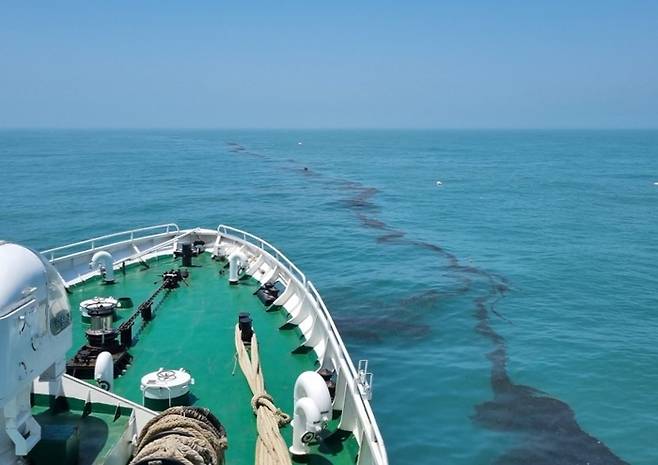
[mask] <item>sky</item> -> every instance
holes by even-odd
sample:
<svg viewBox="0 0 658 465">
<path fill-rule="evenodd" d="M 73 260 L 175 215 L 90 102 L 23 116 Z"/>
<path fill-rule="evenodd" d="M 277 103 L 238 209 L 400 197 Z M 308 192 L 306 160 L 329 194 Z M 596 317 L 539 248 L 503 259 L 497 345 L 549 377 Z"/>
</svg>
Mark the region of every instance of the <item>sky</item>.
<svg viewBox="0 0 658 465">
<path fill-rule="evenodd" d="M 249 2 L 203 1 L 0 1 L 0 128 L 541 128 L 658 128 L 658 0 L 532 1 L 290 1 Z"/>
</svg>

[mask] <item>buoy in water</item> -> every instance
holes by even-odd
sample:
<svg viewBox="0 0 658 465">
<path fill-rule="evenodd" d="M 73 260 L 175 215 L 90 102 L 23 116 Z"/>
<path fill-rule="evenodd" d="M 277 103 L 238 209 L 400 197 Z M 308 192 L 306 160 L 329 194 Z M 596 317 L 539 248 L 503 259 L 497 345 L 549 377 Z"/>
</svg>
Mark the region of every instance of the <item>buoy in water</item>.
<svg viewBox="0 0 658 465">
<path fill-rule="evenodd" d="M 437 179 L 436 184 L 437 187 L 442 185 L 442 183 L 439 179 L 438 181 Z"/>
</svg>

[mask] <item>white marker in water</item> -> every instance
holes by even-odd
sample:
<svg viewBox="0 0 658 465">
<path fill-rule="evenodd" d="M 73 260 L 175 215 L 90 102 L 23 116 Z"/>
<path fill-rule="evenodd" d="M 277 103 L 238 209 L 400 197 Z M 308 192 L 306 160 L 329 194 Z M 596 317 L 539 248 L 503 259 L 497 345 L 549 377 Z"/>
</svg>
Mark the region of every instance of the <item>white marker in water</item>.
<svg viewBox="0 0 658 465">
<path fill-rule="evenodd" d="M 436 184 L 437 187 L 442 185 L 442 183 L 439 179 L 438 181 L 437 179 Z"/>
<path fill-rule="evenodd" d="M 653 184 L 654 186 L 658 186 L 658 182 L 654 182 Z"/>
<path fill-rule="evenodd" d="M 299 140 L 298 145 L 303 145 L 301 141 L 300 142 Z"/>
</svg>

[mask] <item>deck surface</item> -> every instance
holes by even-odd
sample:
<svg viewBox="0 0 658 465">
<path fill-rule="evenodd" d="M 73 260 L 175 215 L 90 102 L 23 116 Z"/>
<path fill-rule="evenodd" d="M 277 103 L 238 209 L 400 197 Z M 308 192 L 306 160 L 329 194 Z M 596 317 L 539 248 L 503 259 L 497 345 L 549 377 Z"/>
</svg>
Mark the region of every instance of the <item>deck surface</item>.
<svg viewBox="0 0 658 465">
<path fill-rule="evenodd" d="M 92 404 L 90 411 L 84 413 L 84 402 L 77 400 L 59 403 L 52 396 L 40 395 L 34 398 L 33 402 L 32 413 L 42 429 L 42 440 L 29 455 L 36 465 L 54 464 L 51 439 L 62 440 L 62 435 L 66 437 L 72 429 L 77 429 L 79 440 L 78 465 L 102 465 L 105 457 L 122 435 L 128 424 L 131 410 L 123 407 L 120 415 L 116 415 L 116 408 L 108 405 Z"/>
<path fill-rule="evenodd" d="M 257 425 L 249 403 L 252 396 L 243 374 L 235 362 L 234 329 L 239 312 L 250 312 L 259 342 L 261 361 L 267 390 L 274 398 L 277 406 L 292 415 L 293 386 L 297 376 L 303 371 L 316 369 L 315 353 L 290 354 L 302 342 L 298 329 L 278 330 L 288 317 L 283 309 L 269 312 L 253 293 L 259 284 L 250 278 L 235 286 L 228 285 L 227 274 L 219 275 L 224 263 L 213 261 L 207 253 L 195 258 L 187 283 L 174 290 L 155 309 L 155 318 L 141 331 L 134 331 L 138 340 L 130 350 L 134 360 L 125 373 L 115 380 L 114 392 L 138 403 L 142 403 L 140 380 L 143 375 L 161 368 L 170 369 L 185 368 L 196 380 L 190 392 L 193 405 L 210 408 L 225 426 L 228 434 L 227 463 L 235 465 L 253 465 Z M 150 268 L 146 269 L 140 265 L 129 267 L 124 275 L 120 271 L 114 274 L 118 281 L 112 285 L 103 285 L 97 277 L 74 287 L 70 298 L 74 324 L 74 342 L 71 357 L 83 343 L 85 325 L 81 321 L 78 309 L 80 301 L 97 296 L 131 297 L 135 304 L 133 309 L 119 310 L 117 325 L 131 314 L 141 302 L 147 299 L 160 283 L 162 271 L 179 267 L 180 262 L 170 257 L 160 257 L 149 262 Z M 338 419 L 329 424 L 330 436 L 315 447 L 305 463 L 330 464 L 355 464 L 358 449 L 356 441 L 351 434 L 336 430 Z M 291 426 L 286 426 L 282 431 L 287 444 L 291 444 Z M 139 319 L 135 329 L 141 325 Z"/>
</svg>

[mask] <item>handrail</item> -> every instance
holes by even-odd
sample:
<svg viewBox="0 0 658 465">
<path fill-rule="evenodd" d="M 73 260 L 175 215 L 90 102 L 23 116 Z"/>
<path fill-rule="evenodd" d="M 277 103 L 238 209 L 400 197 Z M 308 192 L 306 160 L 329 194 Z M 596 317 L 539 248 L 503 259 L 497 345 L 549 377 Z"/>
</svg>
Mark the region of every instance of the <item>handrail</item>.
<svg viewBox="0 0 658 465">
<path fill-rule="evenodd" d="M 306 277 L 302 271 L 280 251 L 275 247 L 261 238 L 242 230 L 226 225 L 220 224 L 217 228 L 217 233 L 237 237 L 239 240 L 242 235 L 242 240 L 258 247 L 262 250 L 269 252 L 277 261 L 286 266 L 288 271 L 295 274 L 299 281 L 301 281 L 304 286 L 306 285 Z"/>
<path fill-rule="evenodd" d="M 225 225 L 219 225 L 217 229 L 218 234 L 224 234 L 233 240 L 237 239 L 251 244 L 270 254 L 278 263 L 288 267 L 288 272 L 295 271 L 290 276 L 298 281 L 310 297 L 317 311 L 322 314 L 330 344 L 334 346 L 334 352 L 339 359 L 340 364 L 345 366 L 350 373 L 346 378 L 348 386 L 353 393 L 355 392 L 355 385 L 358 375 L 353 363 L 347 352 L 343 341 L 323 300 L 312 282 L 281 252 L 273 246 L 262 239 L 245 231 Z M 358 395 L 365 419 L 361 420 L 369 426 L 369 431 L 374 437 L 374 441 L 382 448 L 384 443 L 383 439 L 374 419 L 374 415 L 370 406 L 366 399 Z"/>
<path fill-rule="evenodd" d="M 165 229 L 159 234 L 167 234 L 171 232 L 180 232 L 179 226 L 175 223 L 169 223 L 167 224 L 163 224 L 139 228 L 110 234 L 89 239 L 49 249 L 41 252 L 42 254 L 47 256 L 50 261 L 61 258 L 60 254 L 56 254 L 54 253 L 81 247 L 86 245 L 90 245 L 89 248 L 76 251 L 77 252 L 86 252 L 94 250 L 98 244 L 96 243 L 121 236 L 128 235 L 130 236 L 125 238 L 132 241 L 137 238 L 146 237 L 143 235 L 135 236 L 136 233 L 140 233 L 148 231 L 152 231 L 160 229 Z"/>
<path fill-rule="evenodd" d="M 168 246 L 185 237 L 196 232 L 198 230 L 185 230 L 180 234 L 173 236 L 172 238 L 165 241 L 157 244 L 149 248 L 124 258 L 114 261 L 114 266 L 122 262 L 141 259 L 142 256 L 148 255 L 156 251 Z"/>
<path fill-rule="evenodd" d="M 308 280 L 308 284 L 306 287 L 314 301 L 323 314 L 324 318 L 328 325 L 329 336 L 334 338 L 335 343 L 341 348 L 345 347 L 344 343 L 326 306 L 322 298 L 312 282 Z M 345 351 L 341 350 L 339 354 L 343 359 L 350 373 L 352 380 L 356 380 L 358 376 L 357 371 L 351 359 Z M 374 423 L 374 415 L 368 402 L 363 399 L 363 397 L 359 396 L 367 417 L 372 426 Z M 383 444 L 383 439 L 378 428 L 372 428 L 375 439 L 379 444 Z"/>
</svg>

